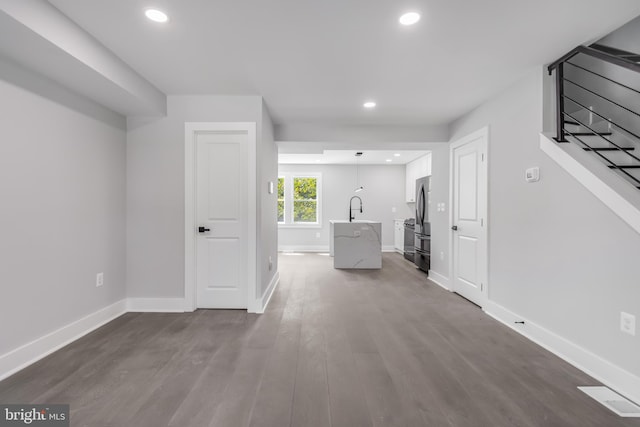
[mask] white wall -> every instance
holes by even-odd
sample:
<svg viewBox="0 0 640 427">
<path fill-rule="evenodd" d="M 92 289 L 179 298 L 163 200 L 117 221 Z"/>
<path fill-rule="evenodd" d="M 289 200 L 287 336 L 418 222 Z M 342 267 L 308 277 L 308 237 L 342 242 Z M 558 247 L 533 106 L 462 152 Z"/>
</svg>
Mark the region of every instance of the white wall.
<svg viewBox="0 0 640 427">
<path fill-rule="evenodd" d="M 450 237 L 449 220 L 449 160 L 449 144 L 442 144 L 442 146 L 432 150 L 431 181 L 431 188 L 429 214 L 429 221 L 431 224 L 431 263 L 430 270 L 435 272 L 444 277 L 448 277 L 449 259 L 449 241 Z M 436 208 L 438 203 L 445 203 L 445 212 L 437 212 Z M 448 285 L 446 282 L 441 284 Z"/>
<path fill-rule="evenodd" d="M 587 190 L 539 149 L 539 133 L 542 129 L 543 69 L 533 69 L 513 86 L 451 125 L 451 139 L 455 140 L 489 124 L 489 297 L 494 302 L 636 375 L 640 375 L 640 339 L 619 332 L 620 311 L 632 312 L 640 320 L 640 287 L 638 281 L 636 259 L 640 251 L 640 237 Z M 531 184 L 524 182 L 524 170 L 532 166 L 540 166 L 541 182 Z"/>
<path fill-rule="evenodd" d="M 262 225 L 261 220 L 269 224 L 269 204 L 273 204 L 271 215 L 275 218 L 276 212 L 275 198 L 265 196 L 266 180 L 274 175 L 276 161 L 270 121 L 263 126 L 261 121 L 269 115 L 263 108 L 261 96 L 168 96 L 168 117 L 157 119 L 129 119 L 127 137 L 127 288 L 129 297 L 148 298 L 182 298 L 184 294 L 184 122 L 256 122 L 259 154 L 258 169 L 258 205 L 262 208 L 258 216 L 258 228 L 264 240 L 259 250 L 260 255 L 275 254 L 275 228 Z M 261 280 L 268 282 L 275 271 L 267 272 L 263 258 L 259 263 L 258 268 Z"/>
<path fill-rule="evenodd" d="M 448 130 L 446 125 L 434 126 L 388 125 L 377 125 L 373 124 L 363 125 L 327 125 L 307 123 L 289 123 L 276 126 L 275 134 L 277 141 L 312 142 L 321 141 L 325 142 L 358 144 L 361 148 L 372 144 L 381 143 L 385 144 L 390 143 L 396 144 L 405 143 L 419 143 L 421 146 L 413 149 L 424 149 L 424 144 L 431 142 L 440 143 L 447 140 Z M 412 149 L 408 146 L 403 149 Z"/>
<path fill-rule="evenodd" d="M 365 190 L 355 194 L 356 182 L 356 165 L 289 165 L 279 164 L 279 173 L 307 173 L 318 172 L 322 173 L 322 226 L 318 228 L 302 229 L 280 227 L 278 234 L 278 245 L 281 250 L 329 250 L 329 220 L 348 220 L 349 199 L 356 194 L 363 200 L 363 213 L 353 211 L 357 220 L 371 220 L 382 221 L 382 246 L 393 247 L 394 241 L 394 218 L 403 219 L 414 216 L 413 205 L 405 203 L 405 166 L 397 166 L 377 165 L 359 166 L 359 183 Z M 354 208 L 360 205 L 354 200 Z M 396 213 L 392 213 L 392 207 L 396 207 Z M 316 233 L 320 233 L 320 238 L 316 237 Z"/>
<path fill-rule="evenodd" d="M 565 76 L 602 95 L 621 105 L 637 112 L 637 106 L 639 97 L 637 93 L 597 76 L 593 75 L 569 65 L 565 65 Z M 609 102 L 570 83 L 565 83 L 565 93 L 585 106 L 592 106 L 596 112 L 613 121 L 632 132 L 640 133 L 640 119 L 634 114 L 616 106 Z M 578 55 L 570 61 L 604 76 L 633 88 L 640 88 L 640 74 L 616 65 L 584 55 Z M 597 42 L 599 44 L 624 50 L 640 53 L 640 16 Z M 567 99 L 566 107 L 569 112 L 582 108 Z M 604 120 L 600 117 L 594 116 L 594 121 Z"/>
<path fill-rule="evenodd" d="M 273 125 L 266 104 L 261 102 L 262 114 L 259 125 L 259 137 L 257 155 L 259 164 L 258 193 L 258 231 L 260 238 L 258 253 L 258 290 L 257 295 L 263 295 L 267 289 L 272 279 L 278 270 L 277 243 L 277 194 L 278 150 L 274 140 Z M 275 191 L 271 194 L 268 193 L 268 182 L 273 182 Z M 272 261 L 272 266 L 269 270 L 269 256 Z"/>
<path fill-rule="evenodd" d="M 6 63 L 1 63 L 0 69 L 0 284 L 0 355 L 45 335 L 123 299 L 125 295 L 125 122 L 123 118 L 46 80 Z M 104 286 L 96 288 L 96 275 L 99 271 L 104 273 Z"/>
</svg>

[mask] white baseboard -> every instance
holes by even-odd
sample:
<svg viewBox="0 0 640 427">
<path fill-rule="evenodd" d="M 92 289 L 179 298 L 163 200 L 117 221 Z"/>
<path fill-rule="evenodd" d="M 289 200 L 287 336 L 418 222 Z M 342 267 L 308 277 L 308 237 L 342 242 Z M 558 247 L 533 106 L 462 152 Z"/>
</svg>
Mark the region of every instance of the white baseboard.
<svg viewBox="0 0 640 427">
<path fill-rule="evenodd" d="M 300 245 L 301 246 L 295 245 L 289 245 L 287 246 L 279 246 L 278 249 L 279 252 L 329 252 L 329 246 L 327 245 L 310 246 Z"/>
<path fill-rule="evenodd" d="M 122 315 L 127 312 L 127 304 L 125 298 L 100 310 L 75 321 L 52 332 L 0 356 L 0 381 L 8 377 L 83 336 Z"/>
<path fill-rule="evenodd" d="M 277 271 L 271 280 L 267 289 L 264 294 L 262 298 L 261 305 L 258 309 L 257 313 L 261 314 L 264 313 L 276 288 L 279 283 L 280 275 L 279 271 Z"/>
<path fill-rule="evenodd" d="M 640 378 L 558 335 L 508 310 L 492 301 L 488 301 L 483 309 L 487 314 L 546 349 L 630 400 L 636 403 L 640 402 Z M 514 321 L 525 321 L 524 325 L 520 324 L 516 325 Z"/>
<path fill-rule="evenodd" d="M 184 298 L 127 298 L 127 312 L 185 312 L 185 305 Z"/>
<path fill-rule="evenodd" d="M 452 290 L 450 286 L 449 278 L 435 271 L 429 269 L 428 276 L 430 280 L 446 290 L 451 292 Z"/>
<path fill-rule="evenodd" d="M 307 246 L 301 245 L 303 246 L 281 246 L 278 248 L 278 252 L 301 252 L 299 253 L 307 252 L 312 253 L 325 252 L 329 252 L 330 250 L 329 246 L 320 245 L 318 246 Z M 395 246 L 391 245 L 383 245 L 382 248 L 382 252 L 396 252 Z"/>
</svg>

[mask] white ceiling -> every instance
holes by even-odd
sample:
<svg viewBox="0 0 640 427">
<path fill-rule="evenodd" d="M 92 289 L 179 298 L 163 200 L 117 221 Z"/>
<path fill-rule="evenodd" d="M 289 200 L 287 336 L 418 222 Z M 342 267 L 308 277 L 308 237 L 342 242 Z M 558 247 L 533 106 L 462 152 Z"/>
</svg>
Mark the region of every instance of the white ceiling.
<svg viewBox="0 0 640 427">
<path fill-rule="evenodd" d="M 428 151 L 384 150 L 324 150 L 323 153 L 313 153 L 279 154 L 278 159 L 278 163 L 283 164 L 337 164 L 382 165 L 403 165 L 428 153 Z M 359 157 L 354 156 L 357 151 L 364 153 Z"/>
<path fill-rule="evenodd" d="M 273 0 L 251 1 L 229 0 L 120 0 L 98 1 L 76 0 L 49 0 L 53 4 L 166 94 L 254 94 L 263 96 L 276 123 L 371 124 L 445 124 L 462 115 L 516 79 L 531 67 L 550 62 L 577 45 L 601 36 L 640 14 L 640 3 L 636 0 L 388 0 Z M 164 26 L 146 20 L 142 12 L 149 6 L 161 7 L 170 15 L 170 22 Z M 396 20 L 407 9 L 422 12 L 422 20 L 414 27 L 401 27 Z M 367 99 L 375 99 L 379 106 L 367 112 L 360 106 Z"/>
</svg>

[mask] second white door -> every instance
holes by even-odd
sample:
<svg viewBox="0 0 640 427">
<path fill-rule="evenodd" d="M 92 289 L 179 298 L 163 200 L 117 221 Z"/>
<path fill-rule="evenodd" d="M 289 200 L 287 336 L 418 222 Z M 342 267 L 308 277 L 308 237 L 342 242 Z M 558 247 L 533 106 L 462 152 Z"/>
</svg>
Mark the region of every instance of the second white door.
<svg viewBox="0 0 640 427">
<path fill-rule="evenodd" d="M 246 132 L 204 132 L 196 135 L 197 179 L 196 185 L 197 219 L 196 269 L 196 307 L 201 308 L 247 308 L 248 295 L 248 190 L 248 137 Z"/>
<path fill-rule="evenodd" d="M 453 261 L 453 290 L 474 303 L 482 306 L 486 296 L 487 258 L 486 217 L 487 191 L 487 163 L 486 152 L 488 132 L 484 129 L 456 142 L 451 145 L 452 171 L 452 193 L 453 201 L 452 205 Z"/>
</svg>

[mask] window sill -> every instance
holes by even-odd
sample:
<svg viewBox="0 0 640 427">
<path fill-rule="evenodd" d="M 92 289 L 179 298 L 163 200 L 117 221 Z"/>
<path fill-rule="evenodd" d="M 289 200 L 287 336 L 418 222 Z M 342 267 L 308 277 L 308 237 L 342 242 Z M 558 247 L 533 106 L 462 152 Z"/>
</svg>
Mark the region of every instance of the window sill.
<svg viewBox="0 0 640 427">
<path fill-rule="evenodd" d="M 322 224 L 318 223 L 302 224 L 282 224 L 278 223 L 278 228 L 289 229 L 318 229 L 322 228 Z"/>
</svg>

